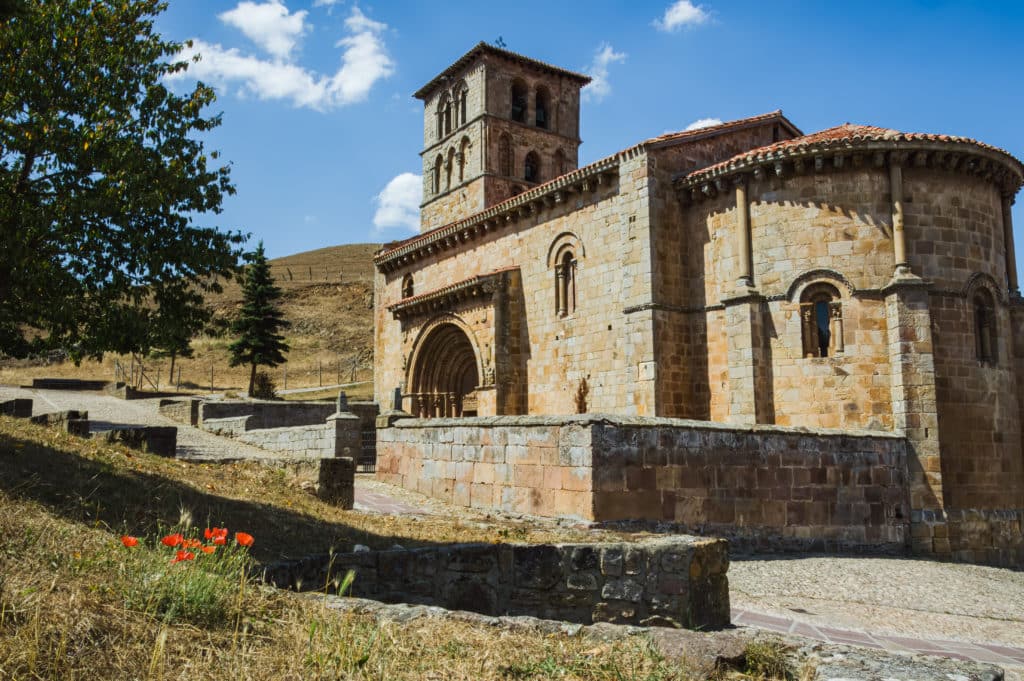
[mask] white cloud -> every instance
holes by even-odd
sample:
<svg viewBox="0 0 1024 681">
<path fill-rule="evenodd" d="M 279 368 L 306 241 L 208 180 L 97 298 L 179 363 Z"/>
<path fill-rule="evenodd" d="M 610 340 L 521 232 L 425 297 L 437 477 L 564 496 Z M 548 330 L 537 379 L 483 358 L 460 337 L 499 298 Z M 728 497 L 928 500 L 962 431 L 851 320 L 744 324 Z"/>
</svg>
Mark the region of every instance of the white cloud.
<svg viewBox="0 0 1024 681">
<path fill-rule="evenodd" d="M 694 5 L 691 0 L 678 0 L 666 9 L 661 19 L 656 19 L 653 23 L 660 31 L 673 32 L 684 26 L 694 26 L 702 24 L 708 21 L 710 15 L 701 5 Z"/>
<path fill-rule="evenodd" d="M 336 46 L 344 48 L 341 66 L 333 75 L 318 74 L 300 65 L 281 58 L 269 60 L 245 54 L 236 49 L 195 40 L 179 54 L 181 59 L 190 60 L 200 54 L 200 61 L 189 65 L 188 72 L 172 74 L 171 79 L 193 77 L 224 86 L 237 83 L 241 92 L 265 100 L 287 100 L 296 106 L 323 111 L 363 101 L 377 81 L 393 74 L 394 65 L 387 53 L 382 34 L 387 28 L 385 24 L 370 20 L 358 8 L 354 8 L 345 23 L 350 34 L 339 41 Z"/>
<path fill-rule="evenodd" d="M 587 74 L 593 79 L 583 90 L 583 95 L 585 100 L 599 101 L 611 93 L 612 89 L 609 80 L 609 68 L 611 64 L 624 61 L 627 55 L 623 53 L 615 52 L 610 44 L 604 43 L 598 49 L 590 66 L 587 70 Z"/>
<path fill-rule="evenodd" d="M 325 6 L 330 7 L 337 4 L 343 0 L 315 0 L 312 6 L 316 7 Z"/>
<path fill-rule="evenodd" d="M 375 197 L 377 208 L 373 220 L 374 225 L 377 230 L 395 227 L 405 227 L 413 231 L 418 231 L 419 225 L 419 206 L 422 195 L 422 175 L 406 172 L 398 175 L 388 182 L 384 189 Z"/>
<path fill-rule="evenodd" d="M 393 63 L 387 53 L 380 34 L 388 28 L 385 24 L 370 20 L 355 6 L 351 14 L 346 20 L 345 25 L 352 34 L 340 40 L 335 46 L 345 48 L 342 66 L 331 80 L 330 87 L 335 96 L 346 102 L 359 101 L 364 99 L 375 82 L 390 75 L 393 71 Z"/>
<path fill-rule="evenodd" d="M 245 0 L 233 9 L 218 15 L 222 21 L 240 30 L 249 38 L 273 56 L 282 59 L 286 59 L 298 43 L 299 39 L 309 30 L 305 22 L 306 11 L 291 13 L 281 0 L 271 0 L 261 4 Z"/>
<path fill-rule="evenodd" d="M 716 118 L 701 118 L 689 124 L 685 129 L 685 131 L 689 131 L 720 125 L 724 122 L 720 119 Z"/>
</svg>

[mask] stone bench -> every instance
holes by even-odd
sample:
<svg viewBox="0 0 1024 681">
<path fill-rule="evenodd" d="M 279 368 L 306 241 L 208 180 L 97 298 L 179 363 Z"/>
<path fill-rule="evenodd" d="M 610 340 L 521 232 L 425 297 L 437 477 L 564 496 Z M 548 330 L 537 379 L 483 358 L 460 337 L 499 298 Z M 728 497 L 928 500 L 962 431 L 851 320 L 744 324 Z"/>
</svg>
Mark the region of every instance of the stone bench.
<svg viewBox="0 0 1024 681">
<path fill-rule="evenodd" d="M 24 398 L 16 398 L 14 399 L 0 401 L 0 414 L 17 418 L 30 418 L 32 414 L 33 404 L 32 399 Z"/>
<path fill-rule="evenodd" d="M 116 429 L 97 433 L 96 437 L 100 438 L 109 443 L 121 444 L 130 448 L 144 451 L 164 457 L 174 457 L 176 453 L 176 442 L 177 428 L 172 426 L 151 426 L 144 427 Z"/>
</svg>

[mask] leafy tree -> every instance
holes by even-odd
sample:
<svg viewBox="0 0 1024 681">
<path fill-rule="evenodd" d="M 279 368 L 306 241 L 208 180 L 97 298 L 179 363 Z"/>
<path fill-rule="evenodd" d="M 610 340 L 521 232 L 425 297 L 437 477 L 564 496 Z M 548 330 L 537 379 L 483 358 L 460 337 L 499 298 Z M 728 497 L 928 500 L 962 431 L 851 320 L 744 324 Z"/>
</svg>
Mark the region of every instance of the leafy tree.
<svg viewBox="0 0 1024 681">
<path fill-rule="evenodd" d="M 273 367 L 285 362 L 284 354 L 290 349 L 279 332 L 291 326 L 277 305 L 282 295 L 281 289 L 275 285 L 264 251 L 263 243 L 260 242 L 255 252 L 249 257 L 250 263 L 244 272 L 243 287 L 243 307 L 232 325 L 232 332 L 240 336 L 229 348 L 231 355 L 230 366 L 237 366 L 247 364 L 251 366 L 248 394 L 252 395 L 258 365 Z"/>
<path fill-rule="evenodd" d="M 178 357 L 189 358 L 195 356 L 191 344 L 193 337 L 207 329 L 211 321 L 211 310 L 205 305 L 202 295 L 193 288 L 184 286 L 168 287 L 160 292 L 160 297 L 149 325 L 149 345 L 152 349 L 151 357 L 170 357 L 170 369 L 169 375 L 172 381 L 176 362 Z"/>
<path fill-rule="evenodd" d="M 0 351 L 15 355 L 30 350 L 26 337 L 42 338 L 52 346 L 67 347 L 76 359 L 109 351 L 144 352 L 153 335 L 150 327 L 164 300 L 185 301 L 178 294 L 186 285 L 199 291 L 218 290 L 217 277 L 230 275 L 241 252 L 242 234 L 194 224 L 201 214 L 220 211 L 223 197 L 234 192 L 227 167 L 216 164 L 217 152 L 207 152 L 196 136 L 220 125 L 220 116 L 202 114 L 215 99 L 212 89 L 200 83 L 182 96 L 168 90 L 165 79 L 188 68 L 186 62 L 174 61 L 182 46 L 154 33 L 153 18 L 167 7 L 160 0 L 0 0 L 0 244 Z"/>
</svg>

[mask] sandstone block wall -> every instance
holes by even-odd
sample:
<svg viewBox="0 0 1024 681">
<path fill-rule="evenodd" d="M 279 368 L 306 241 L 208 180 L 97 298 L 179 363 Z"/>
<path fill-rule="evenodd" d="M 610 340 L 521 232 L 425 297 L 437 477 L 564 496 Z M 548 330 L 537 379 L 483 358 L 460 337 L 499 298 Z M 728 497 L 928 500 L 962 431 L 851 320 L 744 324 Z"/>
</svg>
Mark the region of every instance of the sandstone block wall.
<svg viewBox="0 0 1024 681">
<path fill-rule="evenodd" d="M 355 460 L 349 457 L 339 457 L 335 458 L 323 458 L 319 460 L 319 464 L 317 484 L 317 496 L 327 502 L 338 506 L 344 509 L 352 509 L 354 505 L 354 486 Z"/>
<path fill-rule="evenodd" d="M 629 544 L 565 545 L 465 544 L 404 550 L 372 551 L 313 557 L 266 567 L 262 578 L 277 587 L 301 590 L 337 590 L 348 569 L 356 572 L 351 594 L 383 601 L 426 604 L 496 615 L 524 615 L 586 623 L 602 621 L 643 625 L 707 629 L 727 626 L 730 619 L 727 576 L 728 562 L 727 544 L 724 540 L 676 536 Z"/>
<path fill-rule="evenodd" d="M 570 516 L 605 521 L 633 519 L 666 522 L 749 539 L 784 540 L 795 545 L 825 547 L 902 547 L 908 539 L 910 512 L 907 484 L 905 439 L 887 434 L 848 433 L 769 427 L 736 427 L 692 421 L 588 415 L 575 417 L 500 417 L 465 419 L 404 420 L 379 431 L 377 478 L 456 504 L 551 516 Z"/>
<path fill-rule="evenodd" d="M 249 430 L 240 433 L 236 436 L 239 440 L 268 450 L 283 452 L 296 456 L 328 458 L 338 456 L 358 458 L 361 446 L 359 418 L 351 414 L 333 415 L 326 423 L 302 426 Z"/>
<path fill-rule="evenodd" d="M 904 439 L 886 434 L 811 431 L 774 427 L 732 428 L 708 424 L 678 425 L 659 418 L 650 424 L 596 423 L 592 431 L 595 518 L 664 521 L 766 547 L 784 545 L 819 548 L 903 547 L 909 533 L 910 513 L 906 474 L 906 445 Z"/>
</svg>

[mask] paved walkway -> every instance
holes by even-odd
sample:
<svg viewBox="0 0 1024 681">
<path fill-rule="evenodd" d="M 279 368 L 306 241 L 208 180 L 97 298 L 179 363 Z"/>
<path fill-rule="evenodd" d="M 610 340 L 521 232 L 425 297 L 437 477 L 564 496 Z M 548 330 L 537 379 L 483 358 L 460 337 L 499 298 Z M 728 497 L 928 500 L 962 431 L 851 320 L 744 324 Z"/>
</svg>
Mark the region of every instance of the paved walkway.
<svg viewBox="0 0 1024 681">
<path fill-rule="evenodd" d="M 779 633 L 800 636 L 829 643 L 852 645 L 895 652 L 941 656 L 986 663 L 991 663 L 1010 668 L 1024 668 L 1024 649 L 990 643 L 981 643 L 936 639 L 924 639 L 888 634 L 873 633 L 813 625 L 795 618 L 790 618 L 737 608 L 732 608 L 732 624 L 739 626 L 747 626 Z"/>
</svg>

